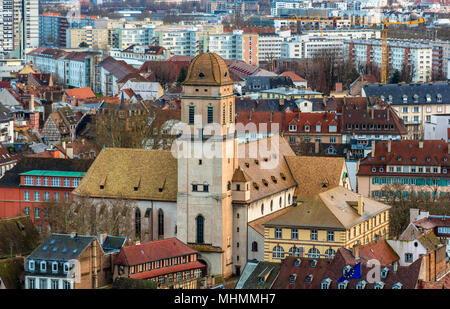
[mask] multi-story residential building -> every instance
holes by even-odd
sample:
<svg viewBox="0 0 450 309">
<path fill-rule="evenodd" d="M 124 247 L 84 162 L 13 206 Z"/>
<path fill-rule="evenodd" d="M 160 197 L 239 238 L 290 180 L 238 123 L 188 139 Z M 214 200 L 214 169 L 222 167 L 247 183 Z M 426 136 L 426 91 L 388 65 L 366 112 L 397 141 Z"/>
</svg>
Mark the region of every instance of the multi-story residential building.
<svg viewBox="0 0 450 309">
<path fill-rule="evenodd" d="M 0 143 L 14 143 L 15 138 L 14 127 L 14 119 L 13 115 L 9 109 L 2 105 L 0 105 Z"/>
<path fill-rule="evenodd" d="M 77 18 L 70 19 L 65 14 L 54 12 L 45 12 L 39 15 L 39 46 L 42 46 L 58 48 L 65 48 L 67 43 L 66 32 L 69 28 L 73 28 L 80 29 L 89 26 L 93 28 L 105 28 L 106 24 L 97 16 L 78 15 Z"/>
<path fill-rule="evenodd" d="M 129 74 L 137 74 L 137 69 L 122 60 L 119 61 L 110 56 L 99 63 L 96 68 L 96 77 L 95 92 L 100 93 L 106 96 L 114 96 L 119 94 L 119 87 L 118 83 Z"/>
<path fill-rule="evenodd" d="M 241 30 L 233 30 L 233 33 L 214 34 L 210 34 L 207 39 L 207 49 L 211 52 L 216 53 L 225 59 L 242 60 L 249 64 L 257 66 L 259 63 L 258 54 L 258 34 L 245 33 Z"/>
<path fill-rule="evenodd" d="M 389 234 L 389 212 L 390 206 L 361 196 L 341 186 L 338 186 L 312 196 L 305 196 L 297 201 L 299 205 L 280 215 L 264 223 L 264 261 L 280 261 L 289 255 L 300 257 L 319 258 L 333 258 L 339 248 L 351 248 L 355 245 L 366 244 L 381 237 L 387 238 Z"/>
<path fill-rule="evenodd" d="M 357 174 L 358 192 L 363 195 L 379 198 L 383 198 L 385 194 L 392 194 L 388 191 L 398 191 L 398 188 L 390 190 L 387 185 L 397 184 L 403 187 L 402 192 L 397 192 L 406 198 L 410 195 L 429 198 L 437 198 L 450 192 L 450 181 L 449 170 L 450 148 L 447 141 L 437 140 L 427 140 L 423 141 L 407 140 L 399 141 L 379 141 L 372 151 L 371 155 L 361 161 Z"/>
<path fill-rule="evenodd" d="M 286 88 L 276 88 L 272 89 L 264 90 L 260 92 L 262 99 L 281 99 L 290 100 L 303 99 L 322 98 L 323 94 L 319 92 L 308 90 L 301 90 L 294 88 Z"/>
<path fill-rule="evenodd" d="M 391 73 L 395 70 L 401 71 L 406 65 L 410 66 L 413 82 L 426 82 L 431 81 L 432 75 L 432 61 L 433 49 L 431 45 L 409 40 L 389 39 L 387 43 L 388 55 L 388 69 Z M 356 65 L 364 65 L 368 63 L 376 64 L 379 67 L 381 67 L 382 57 L 382 43 L 381 39 L 357 40 L 344 40 L 344 57 L 351 60 Z"/>
<path fill-rule="evenodd" d="M 151 24 L 147 25 L 142 25 L 130 24 L 126 23 L 128 24 L 123 24 L 113 30 L 113 42 L 112 47 L 120 49 L 125 49 L 132 45 L 138 44 L 143 45 L 153 45 L 153 43 L 155 32 L 155 26 Z"/>
<path fill-rule="evenodd" d="M 46 203 L 53 201 L 72 200 L 72 190 L 77 187 L 88 168 L 93 160 L 39 158 L 25 157 L 3 176 L 0 180 L 0 218 L 7 218 L 25 214 L 30 216 L 40 233 L 47 225 L 45 221 Z"/>
<path fill-rule="evenodd" d="M 345 98 L 342 108 L 342 142 L 351 145 L 351 152 L 353 157 L 364 158 L 373 146 L 371 141 L 388 140 L 401 140 L 407 136 L 407 129 L 402 119 L 396 114 L 394 109 L 387 103 L 377 101 L 371 105 L 368 98 Z"/>
<path fill-rule="evenodd" d="M 154 44 L 160 46 L 166 47 L 169 51 L 175 55 L 194 56 L 204 49 L 204 40 L 198 28 L 193 27 L 186 29 L 176 29 L 172 31 L 168 29 L 166 30 L 155 30 L 155 37 Z"/>
<path fill-rule="evenodd" d="M 159 288 L 182 288 L 184 289 L 189 288 L 193 289 L 198 288 L 198 280 L 206 275 L 206 264 L 201 263 L 198 259 L 198 252 L 174 237 L 162 240 L 152 241 L 130 246 L 126 246 L 122 248 L 114 263 L 114 279 L 122 277 L 135 279 L 150 280 L 157 283 Z"/>
<path fill-rule="evenodd" d="M 137 45 L 132 45 L 127 48 L 123 50 L 119 49 L 114 49 L 110 50 L 110 55 L 117 60 L 122 60 L 126 62 L 131 65 L 137 66 L 141 66 L 147 61 L 163 61 L 167 60 L 172 57 L 173 54 L 166 48 L 161 46 L 143 45 Z"/>
<path fill-rule="evenodd" d="M 431 116 L 434 114 L 446 114 L 450 113 L 450 85 L 446 82 L 433 82 L 435 83 L 411 84 L 407 84 L 403 83 L 399 84 L 373 85 L 364 85 L 362 91 L 362 96 L 367 97 L 376 96 L 389 103 L 396 111 L 399 116 L 404 122 L 407 127 L 409 139 L 424 139 L 424 123 L 431 123 Z"/>
<path fill-rule="evenodd" d="M 113 273 L 114 261 L 124 244 L 126 239 L 125 237 L 110 236 L 100 235 L 100 237 L 92 236 L 78 235 L 74 232 L 71 234 L 53 234 L 42 242 L 25 260 L 25 289 L 95 289 L 112 283 Z"/>
<path fill-rule="evenodd" d="M 112 45 L 110 38 L 110 29 L 104 28 L 94 28 L 91 26 L 87 26 L 82 28 L 68 28 L 66 31 L 66 41 L 65 48 L 77 48 L 84 43 L 89 47 L 95 49 L 106 49 Z"/>
<path fill-rule="evenodd" d="M 74 87 L 76 88 L 89 87 L 93 88 L 94 82 L 95 66 L 97 62 L 98 52 L 67 52 L 61 49 L 43 48 L 40 47 L 32 51 L 26 55 L 27 61 L 32 62 L 42 73 L 51 73 L 54 80 L 66 87 Z"/>
<path fill-rule="evenodd" d="M 442 139 L 450 143 L 450 113 L 447 114 L 437 114 L 431 115 L 430 122 L 426 122 L 424 125 L 424 140 L 435 140 Z"/>
<path fill-rule="evenodd" d="M 2 13 L 2 17 L 0 20 L 0 52 L 5 55 L 13 52 L 13 58 L 23 59 L 26 53 L 30 50 L 39 46 L 39 23 L 38 19 L 39 9 L 39 0 L 2 0 L 0 3 L 0 10 Z"/>
<path fill-rule="evenodd" d="M 311 7 L 309 2 L 302 0 L 279 1 L 278 1 L 271 1 L 271 15 L 276 16 L 280 16 L 281 14 L 285 14 L 286 11 L 292 12 L 294 8 L 295 9 Z"/>
<path fill-rule="evenodd" d="M 260 62 L 270 62 L 274 59 L 281 57 L 281 43 L 291 37 L 291 30 L 284 30 L 282 31 L 277 31 L 274 33 L 260 33 L 258 39 L 258 57 Z"/>
</svg>

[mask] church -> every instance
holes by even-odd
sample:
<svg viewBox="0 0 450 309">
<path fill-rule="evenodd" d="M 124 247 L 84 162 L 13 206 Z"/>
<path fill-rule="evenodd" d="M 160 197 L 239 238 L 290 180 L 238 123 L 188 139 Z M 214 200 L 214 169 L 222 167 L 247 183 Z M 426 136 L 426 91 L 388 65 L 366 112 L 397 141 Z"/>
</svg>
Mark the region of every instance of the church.
<svg viewBox="0 0 450 309">
<path fill-rule="evenodd" d="M 135 239 L 142 242 L 173 237 L 177 238 L 199 252 L 199 260 L 206 264 L 208 273 L 228 277 L 234 274 L 239 275 L 250 258 L 258 250 L 264 254 L 264 242 L 250 231 L 249 222 L 275 213 L 295 204 L 294 194 L 297 184 L 284 157 L 295 155 L 286 141 L 279 135 L 264 138 L 254 141 L 238 143 L 233 82 L 225 61 L 215 53 L 201 53 L 191 61 L 183 86 L 181 108 L 181 133 L 170 151 L 156 150 L 108 148 L 102 150 L 73 194 L 99 201 L 126 199 L 134 204 Z"/>
</svg>

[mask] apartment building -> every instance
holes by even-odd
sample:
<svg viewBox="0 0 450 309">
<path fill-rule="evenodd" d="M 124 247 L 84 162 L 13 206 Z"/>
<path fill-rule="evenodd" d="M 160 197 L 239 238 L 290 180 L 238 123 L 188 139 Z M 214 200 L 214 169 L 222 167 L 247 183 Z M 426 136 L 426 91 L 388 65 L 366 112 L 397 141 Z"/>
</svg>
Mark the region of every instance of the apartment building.
<svg viewBox="0 0 450 309">
<path fill-rule="evenodd" d="M 38 19 L 39 9 L 39 0 L 0 0 L 0 12 L 2 12 L 2 17 L 0 20 L 0 53 L 6 55 L 14 51 L 14 58 L 22 58 L 27 50 L 38 47 L 39 45 L 39 23 Z"/>
<path fill-rule="evenodd" d="M 258 40 L 258 57 L 260 62 L 267 62 L 273 59 L 281 57 L 281 43 L 291 37 L 291 30 L 285 30 L 283 31 L 277 31 L 274 33 L 260 33 Z"/>
<path fill-rule="evenodd" d="M 170 52 L 176 55 L 190 56 L 194 56 L 203 50 L 204 40 L 200 33 L 198 28 L 193 27 L 186 29 L 179 29 L 175 31 L 163 31 L 159 30 L 155 31 L 155 35 L 154 44 L 160 46 L 167 48 Z"/>
<path fill-rule="evenodd" d="M 113 30 L 113 44 L 112 44 L 114 48 L 125 49 L 132 45 L 136 44 L 147 45 L 153 45 L 154 36 L 155 32 L 155 26 L 151 24 L 147 25 L 141 25 L 125 23 L 127 24 L 122 24 Z"/>
<path fill-rule="evenodd" d="M 164 61 L 168 59 L 174 55 L 166 48 L 161 46 L 143 45 L 132 45 L 127 48 L 122 50 L 120 49 L 114 49 L 110 51 L 110 55 L 117 60 L 123 60 L 129 64 L 137 66 L 141 66 L 147 61 Z"/>
<path fill-rule="evenodd" d="M 309 31 L 305 31 L 300 35 L 292 37 L 290 40 L 288 39 L 281 43 L 281 58 L 311 58 L 322 52 L 335 52 L 337 55 L 342 56 L 344 47 L 344 40 L 349 39 L 373 39 L 380 38 L 380 30 L 368 30 L 340 29 L 338 30 L 329 30 L 319 31 L 313 30 Z"/>
<path fill-rule="evenodd" d="M 95 49 L 105 49 L 109 48 L 112 44 L 110 33 L 111 31 L 106 28 L 94 28 L 91 26 L 87 26 L 82 28 L 68 28 L 66 31 L 66 48 L 76 48 L 80 47 L 80 44 L 85 43 L 89 47 Z"/>
<path fill-rule="evenodd" d="M 378 198 L 385 198 L 385 186 L 397 183 L 404 187 L 403 192 L 396 192 L 406 198 L 410 195 L 415 196 L 425 196 L 428 198 L 436 198 L 450 193 L 450 177 L 448 172 L 450 168 L 450 148 L 447 141 L 439 140 L 428 140 L 422 141 L 403 140 L 399 141 L 381 141 L 376 144 L 375 148 L 370 155 L 361 161 L 357 177 L 358 192 L 363 195 Z"/>
<path fill-rule="evenodd" d="M 405 65 L 410 65 L 412 70 L 412 82 L 427 82 L 431 80 L 432 74 L 432 62 L 433 48 L 429 45 L 409 40 L 391 39 L 388 40 L 387 47 L 389 56 L 388 69 L 391 73 L 396 70 L 401 71 Z M 367 63 L 373 63 L 381 68 L 382 56 L 382 43 L 381 39 L 359 40 L 344 40 L 344 58 L 349 59 L 357 65 L 364 65 Z"/>
<path fill-rule="evenodd" d="M 424 123 L 431 123 L 431 118 L 433 114 L 440 115 L 450 113 L 450 103 L 449 99 L 450 93 L 450 85 L 446 82 L 436 82 L 432 83 L 426 83 L 408 84 L 404 83 L 396 84 L 384 84 L 364 85 L 362 91 L 362 96 L 367 97 L 376 96 L 387 102 L 396 110 L 397 114 L 401 117 L 408 129 L 408 139 L 422 139 L 424 136 Z"/>
<path fill-rule="evenodd" d="M 431 115 L 431 121 L 424 124 L 424 139 L 427 140 L 438 139 L 442 139 L 450 142 L 450 113 L 445 114 L 437 114 Z"/>
</svg>

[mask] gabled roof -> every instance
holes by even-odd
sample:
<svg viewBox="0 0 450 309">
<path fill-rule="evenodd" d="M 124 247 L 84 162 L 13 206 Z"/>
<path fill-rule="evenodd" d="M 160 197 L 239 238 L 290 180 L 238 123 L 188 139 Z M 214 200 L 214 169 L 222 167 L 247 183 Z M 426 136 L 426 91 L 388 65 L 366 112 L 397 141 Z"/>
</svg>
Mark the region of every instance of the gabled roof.
<svg viewBox="0 0 450 309">
<path fill-rule="evenodd" d="M 174 257 L 192 254 L 196 254 L 197 252 L 176 238 L 174 237 L 162 240 L 152 241 L 137 245 L 125 246 L 121 250 L 115 261 L 115 265 L 122 265 L 129 266 L 143 264 L 145 263 L 164 259 Z"/>
<path fill-rule="evenodd" d="M 314 195 L 326 191 L 330 188 L 338 186 L 342 180 L 343 171 L 346 170 L 345 165 L 345 159 L 341 157 L 323 157 L 301 156 L 287 156 L 285 158 L 291 172 L 298 184 L 296 191 L 296 195 L 297 197 Z"/>
<path fill-rule="evenodd" d="M 0 258 L 2 258 L 18 255 L 28 255 L 38 244 L 40 239 L 40 235 L 34 226 L 29 216 L 19 216 L 11 218 L 0 219 Z"/>
<path fill-rule="evenodd" d="M 91 89 L 90 87 L 84 87 L 82 88 L 66 89 L 65 91 L 68 96 L 70 97 L 74 97 L 77 99 L 81 99 L 94 98 L 96 97 L 94 93 Z"/>
<path fill-rule="evenodd" d="M 129 74 L 138 72 L 137 71 L 137 69 L 136 69 L 122 60 L 117 60 L 114 58 L 110 56 L 106 57 L 103 61 L 99 63 L 99 66 L 102 67 L 113 75 L 119 80 L 123 79 L 125 77 Z"/>
<path fill-rule="evenodd" d="M 293 82 L 306 82 L 306 79 L 303 78 L 299 76 L 293 72 L 289 71 L 286 71 L 282 73 L 281 72 L 280 76 L 286 76 L 290 77 Z"/>
<path fill-rule="evenodd" d="M 177 198 L 177 159 L 172 155 L 171 151 L 118 148 L 107 148 L 102 150 L 88 171 L 80 184 L 73 192 L 76 195 L 104 198 L 122 198 L 142 200 L 150 200 L 171 201 L 176 202 Z"/>
<path fill-rule="evenodd" d="M 367 220 L 377 214 L 389 209 L 390 206 L 368 198 L 364 198 L 364 211 L 361 217 L 357 212 L 349 203 L 357 203 L 359 194 L 339 186 L 338 186 L 310 197 L 301 198 L 298 201 L 300 205 L 291 209 L 290 211 L 273 219 L 266 223 L 266 226 L 321 227 L 327 227 L 339 229 L 348 229 L 355 225 Z"/>
<path fill-rule="evenodd" d="M 235 171 L 233 175 L 232 180 L 234 182 L 248 182 L 249 180 L 248 176 L 245 173 L 241 167 L 238 167 Z"/>
<path fill-rule="evenodd" d="M 28 258 L 30 260 L 51 260 L 68 261 L 72 259 L 77 259 L 96 238 L 95 236 L 76 235 L 64 234 L 53 234 L 46 239 L 45 239 L 41 245 L 32 252 Z"/>
</svg>

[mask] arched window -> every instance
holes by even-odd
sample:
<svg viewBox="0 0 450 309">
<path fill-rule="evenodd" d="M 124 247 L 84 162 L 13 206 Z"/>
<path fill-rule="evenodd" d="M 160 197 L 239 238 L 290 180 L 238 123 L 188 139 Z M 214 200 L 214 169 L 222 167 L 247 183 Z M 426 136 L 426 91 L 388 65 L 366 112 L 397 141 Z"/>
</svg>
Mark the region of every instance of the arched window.
<svg viewBox="0 0 450 309">
<path fill-rule="evenodd" d="M 273 248 L 273 258 L 276 259 L 280 259 L 284 258 L 284 249 L 280 246 L 278 245 Z"/>
<path fill-rule="evenodd" d="M 298 257 L 302 256 L 302 250 L 300 249 L 303 249 L 298 247 L 292 246 L 294 247 L 291 247 L 289 251 L 289 255 L 292 256 Z"/>
<path fill-rule="evenodd" d="M 138 239 L 142 238 L 141 237 L 141 213 L 139 208 L 136 208 L 135 213 L 135 237 Z"/>
<path fill-rule="evenodd" d="M 159 209 L 158 214 L 158 236 L 164 236 L 164 214 L 162 209 Z"/>
<path fill-rule="evenodd" d="M 332 258 L 330 259 L 334 258 L 334 257 L 336 253 L 333 249 L 329 249 L 325 251 L 325 258 Z"/>
<path fill-rule="evenodd" d="M 311 248 L 308 252 L 308 258 L 320 258 L 320 251 L 316 248 Z"/>
<path fill-rule="evenodd" d="M 200 215 L 196 218 L 197 232 L 197 243 L 204 243 L 204 217 L 201 215 Z"/>
<path fill-rule="evenodd" d="M 258 250 L 258 243 L 255 241 L 253 241 L 252 244 L 252 252 L 257 252 Z"/>
</svg>

